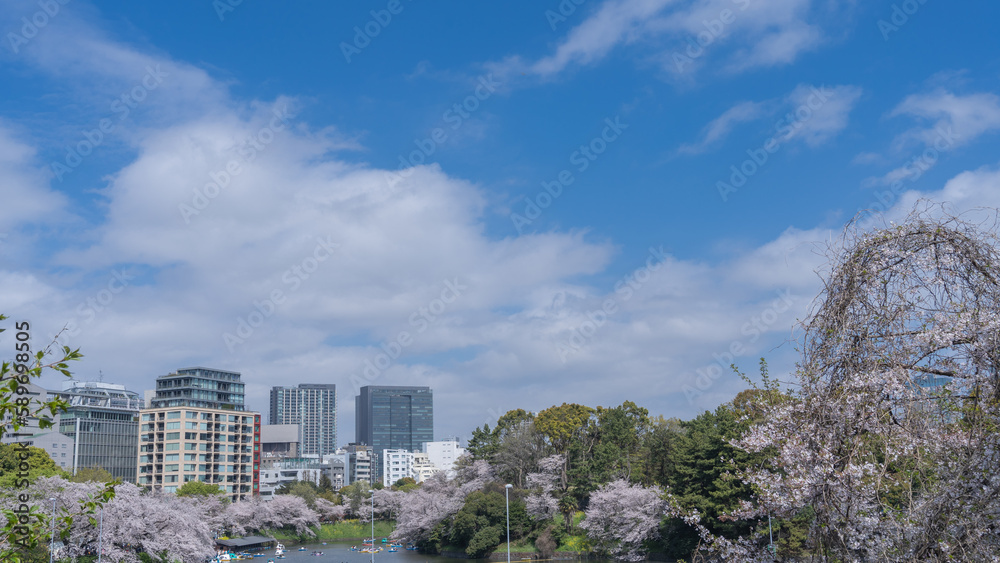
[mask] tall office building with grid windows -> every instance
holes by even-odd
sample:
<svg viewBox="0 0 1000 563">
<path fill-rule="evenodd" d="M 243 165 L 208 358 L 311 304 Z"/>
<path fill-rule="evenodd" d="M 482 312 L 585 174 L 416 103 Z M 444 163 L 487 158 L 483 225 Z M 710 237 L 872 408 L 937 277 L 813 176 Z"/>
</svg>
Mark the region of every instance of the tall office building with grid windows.
<svg viewBox="0 0 1000 563">
<path fill-rule="evenodd" d="M 371 446 L 376 456 L 374 473 L 377 480 L 383 478 L 383 450 L 405 450 L 409 452 L 422 451 L 424 443 L 433 441 L 433 391 L 428 387 L 394 386 L 365 386 L 360 389 L 360 393 L 356 398 L 356 442 Z"/>
<path fill-rule="evenodd" d="M 299 453 L 303 455 L 316 455 L 321 457 L 335 452 L 337 448 L 337 397 L 335 384 L 301 384 L 296 387 L 272 387 L 270 397 L 270 424 L 299 424 Z"/>
</svg>

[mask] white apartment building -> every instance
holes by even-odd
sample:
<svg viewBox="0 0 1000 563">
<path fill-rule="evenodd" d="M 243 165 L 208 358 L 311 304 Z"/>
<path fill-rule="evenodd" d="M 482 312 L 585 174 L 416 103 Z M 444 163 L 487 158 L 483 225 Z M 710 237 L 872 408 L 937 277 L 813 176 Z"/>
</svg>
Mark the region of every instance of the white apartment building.
<svg viewBox="0 0 1000 563">
<path fill-rule="evenodd" d="M 401 479 L 412 476 L 413 454 L 404 449 L 386 449 L 382 451 L 383 483 L 384 487 L 389 487 Z"/>
<path fill-rule="evenodd" d="M 439 471 L 439 470 L 430 460 L 426 453 L 418 452 L 413 454 L 413 460 L 411 468 L 411 476 L 417 483 L 421 483 Z"/>
<path fill-rule="evenodd" d="M 454 474 L 454 466 L 459 457 L 466 453 L 465 448 L 461 447 L 457 439 L 432 442 L 428 442 L 424 444 L 424 451 L 427 455 L 431 463 L 440 470 L 447 472 L 450 479 Z"/>
</svg>

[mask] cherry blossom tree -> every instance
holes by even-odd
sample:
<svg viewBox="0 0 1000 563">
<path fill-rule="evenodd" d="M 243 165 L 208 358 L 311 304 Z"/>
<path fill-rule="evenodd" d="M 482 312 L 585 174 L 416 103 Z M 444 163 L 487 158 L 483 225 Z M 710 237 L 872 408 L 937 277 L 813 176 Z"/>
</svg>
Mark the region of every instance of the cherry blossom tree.
<svg viewBox="0 0 1000 563">
<path fill-rule="evenodd" d="M 319 516 L 321 521 L 328 522 L 333 522 L 341 520 L 348 514 L 348 507 L 338 504 L 332 502 L 323 498 L 317 498 L 315 502 L 315 509 Z"/>
<path fill-rule="evenodd" d="M 407 494 L 406 501 L 399 506 L 396 530 L 391 534 L 394 539 L 418 542 L 428 540 L 432 530 L 441 522 L 457 513 L 463 507 L 467 494 L 481 489 L 493 478 L 493 471 L 489 464 L 482 460 L 477 460 L 470 465 L 459 469 L 454 479 L 448 480 L 443 471 L 439 472 L 423 482 L 419 488 Z"/>
<path fill-rule="evenodd" d="M 854 561 L 906 561 L 995 560 L 1000 550 L 1000 374 L 1000 256 L 994 228 L 983 229 L 929 207 L 915 212 L 905 223 L 870 232 L 848 231 L 816 307 L 806 322 L 803 355 L 791 400 L 770 405 L 763 420 L 735 444 L 750 452 L 775 452 L 773 467 L 755 469 L 742 475 L 759 492 L 756 502 L 745 502 L 735 516 L 747 518 L 777 517 L 790 518 L 808 511 L 812 515 L 809 536 L 811 553 L 823 560 Z M 707 537 L 716 551 L 733 560 L 760 560 L 759 541 L 731 542 Z"/>
<path fill-rule="evenodd" d="M 663 493 L 658 487 L 646 488 L 639 485 L 633 485 L 624 480 L 616 480 L 591 493 L 588 507 L 585 512 L 585 519 L 579 524 L 600 550 L 617 559 L 627 561 L 638 561 L 644 558 L 643 543 L 658 536 L 658 527 L 662 518 L 668 510 L 666 501 L 662 499 Z"/>
<path fill-rule="evenodd" d="M 558 512 L 558 502 L 553 493 L 559 486 L 561 473 L 566 461 L 561 453 L 541 459 L 538 463 L 540 471 L 527 474 L 526 480 L 528 488 L 537 491 L 532 493 L 525 499 L 526 509 L 529 515 L 538 520 L 545 520 L 552 519 Z"/>
</svg>

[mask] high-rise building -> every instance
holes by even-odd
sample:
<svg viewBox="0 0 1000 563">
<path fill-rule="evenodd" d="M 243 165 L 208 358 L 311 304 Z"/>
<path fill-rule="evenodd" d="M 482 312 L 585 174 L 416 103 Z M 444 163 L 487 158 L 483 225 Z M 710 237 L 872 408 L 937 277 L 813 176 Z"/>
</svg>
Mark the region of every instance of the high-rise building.
<svg viewBox="0 0 1000 563">
<path fill-rule="evenodd" d="M 405 450 L 410 452 L 421 451 L 424 443 L 433 441 L 433 393 L 429 387 L 396 386 L 365 386 L 360 389 L 360 393 L 356 398 L 356 442 L 371 446 L 377 455 L 386 449 Z M 377 479 L 383 475 L 380 456 L 376 455 L 373 473 Z"/>
<path fill-rule="evenodd" d="M 138 470 L 137 484 L 146 488 L 174 492 L 187 481 L 198 481 L 219 485 L 232 501 L 244 500 L 259 493 L 260 447 L 260 414 L 243 410 L 243 388 L 239 373 L 201 368 L 189 368 L 157 379 L 157 392 L 151 408 L 142 410 L 140 416 Z"/>
<path fill-rule="evenodd" d="M 301 384 L 296 387 L 272 387 L 270 395 L 270 424 L 298 424 L 299 430 L 300 455 L 315 455 L 320 457 L 335 452 L 337 447 L 337 405 L 336 384 Z"/>
<path fill-rule="evenodd" d="M 158 377 L 156 381 L 156 392 L 150 404 L 151 408 L 181 406 L 214 409 L 244 410 L 245 385 L 240 382 L 240 373 L 200 367 L 180 369 L 172 374 Z"/>
<path fill-rule="evenodd" d="M 139 415 L 143 400 L 138 393 L 127 390 L 124 385 L 99 382 L 72 381 L 64 382 L 62 390 L 49 392 L 68 402 L 67 410 L 61 413 L 58 428 L 60 432 L 73 440 L 72 462 L 70 470 L 75 473 L 78 469 L 96 467 L 104 468 L 116 479 L 134 483 L 136 479 L 136 463 L 138 448 Z"/>
</svg>

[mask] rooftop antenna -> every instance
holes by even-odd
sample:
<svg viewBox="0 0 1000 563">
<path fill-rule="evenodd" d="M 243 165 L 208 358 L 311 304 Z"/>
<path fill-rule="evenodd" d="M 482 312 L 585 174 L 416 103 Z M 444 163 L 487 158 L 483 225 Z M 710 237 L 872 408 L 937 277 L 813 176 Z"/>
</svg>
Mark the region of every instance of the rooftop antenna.
<svg viewBox="0 0 1000 563">
<path fill-rule="evenodd" d="M 99 382 L 103 383 L 103 371 L 101 370 L 99 370 Z"/>
</svg>

